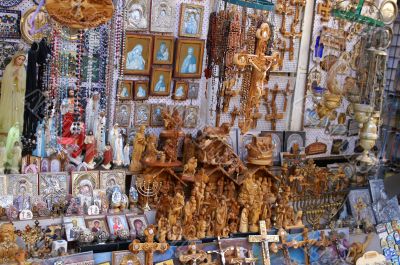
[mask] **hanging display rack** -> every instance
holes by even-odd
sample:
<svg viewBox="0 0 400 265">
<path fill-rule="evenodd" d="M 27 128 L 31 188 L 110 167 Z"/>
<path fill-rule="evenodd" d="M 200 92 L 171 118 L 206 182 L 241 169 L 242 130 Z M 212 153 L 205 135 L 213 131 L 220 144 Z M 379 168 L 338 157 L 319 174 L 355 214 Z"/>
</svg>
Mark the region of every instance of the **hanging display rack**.
<svg viewBox="0 0 400 265">
<path fill-rule="evenodd" d="M 237 5 L 244 7 L 256 9 L 260 10 L 264 10 L 271 11 L 274 9 L 274 5 L 272 2 L 265 0 L 224 0 L 224 1 L 232 4 Z"/>
</svg>

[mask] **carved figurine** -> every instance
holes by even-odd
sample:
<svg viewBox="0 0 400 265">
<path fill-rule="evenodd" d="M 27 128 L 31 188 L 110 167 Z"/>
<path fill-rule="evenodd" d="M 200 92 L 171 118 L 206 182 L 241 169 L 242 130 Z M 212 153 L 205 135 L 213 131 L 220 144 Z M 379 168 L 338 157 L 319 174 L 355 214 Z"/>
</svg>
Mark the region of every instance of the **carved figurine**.
<svg viewBox="0 0 400 265">
<path fill-rule="evenodd" d="M 113 160 L 113 150 L 109 142 L 108 141 L 104 149 L 103 154 L 103 158 L 102 167 L 107 170 L 111 168 L 111 164 Z"/>
<path fill-rule="evenodd" d="M 149 163 L 153 163 L 157 161 L 158 159 L 158 155 L 159 155 L 163 152 L 158 151 L 157 148 L 157 138 L 154 134 L 150 134 L 147 138 L 146 143 L 146 147 L 144 157 L 144 162 Z"/>
<path fill-rule="evenodd" d="M 176 109 L 175 108 L 172 112 L 172 114 L 169 114 L 167 109 L 165 108 L 163 111 L 162 115 L 164 122 L 164 126 L 165 130 L 174 130 L 178 131 L 182 128 L 183 124 L 183 120 L 181 118 L 178 110 Z"/>
<path fill-rule="evenodd" d="M 222 199 L 220 203 L 221 205 L 216 209 L 215 214 L 215 228 L 214 232 L 216 236 L 223 236 L 223 231 L 226 226 L 227 219 L 228 215 L 228 209 L 226 203 L 226 201 L 224 197 L 222 197 Z"/>
<path fill-rule="evenodd" d="M 16 242 L 16 238 L 14 225 L 10 223 L 3 223 L 0 227 L 0 259 L 3 263 L 7 263 L 16 261 L 16 255 L 20 252 L 20 248 L 18 246 Z M 18 258 L 22 261 L 21 257 Z"/>
<path fill-rule="evenodd" d="M 168 231 L 170 228 L 168 221 L 168 219 L 164 217 L 161 217 L 158 221 L 158 233 L 157 237 L 159 242 L 161 243 L 165 243 L 166 241 Z"/>
<path fill-rule="evenodd" d="M 186 264 L 195 265 L 199 262 L 200 263 L 204 262 L 207 258 L 207 254 L 205 251 L 201 250 L 197 250 L 195 243 L 190 243 L 188 247 L 188 248 L 187 252 L 182 254 L 179 256 L 179 260 L 182 264 Z"/>
<path fill-rule="evenodd" d="M 191 196 L 189 201 L 186 204 L 184 208 L 184 223 L 185 225 L 192 222 L 193 215 L 195 214 L 196 210 L 197 203 L 195 197 L 193 196 Z"/>
<path fill-rule="evenodd" d="M 175 223 L 177 224 L 172 225 L 170 231 L 169 231 L 167 236 L 168 240 L 173 241 L 182 240 L 182 229 L 180 223 Z"/>
<path fill-rule="evenodd" d="M 22 150 L 21 146 L 19 142 L 15 142 L 14 145 L 11 150 L 8 158 L 10 162 L 10 173 L 15 174 L 21 173 L 20 172 L 20 164 L 22 157 Z"/>
<path fill-rule="evenodd" d="M 224 138 L 229 135 L 230 131 L 230 124 L 228 123 L 224 123 L 219 127 L 205 127 L 204 130 L 204 134 L 212 138 Z"/>
<path fill-rule="evenodd" d="M 194 157 L 193 157 L 188 160 L 188 162 L 184 165 L 184 169 L 182 175 L 182 179 L 186 181 L 191 181 L 192 183 L 195 179 L 196 170 L 197 166 L 197 159 Z"/>
<path fill-rule="evenodd" d="M 178 220 L 181 216 L 183 207 L 185 206 L 184 198 L 182 194 L 179 192 L 177 192 L 175 196 L 172 200 L 171 208 L 169 212 L 168 219 L 169 224 L 172 226 L 176 224 Z"/>
<path fill-rule="evenodd" d="M 190 159 L 195 156 L 195 147 L 193 139 L 191 134 L 186 134 L 184 139 L 183 156 L 183 163 L 186 164 L 189 160 Z"/>
<path fill-rule="evenodd" d="M 177 145 L 177 140 L 176 138 L 174 139 L 167 139 L 164 146 L 163 150 L 165 154 L 166 158 L 166 162 L 176 162 L 177 160 L 177 151 L 178 143 Z"/>
<path fill-rule="evenodd" d="M 252 142 L 246 145 L 246 150 L 247 148 L 248 154 L 247 159 L 249 163 L 257 165 L 272 165 L 273 153 L 273 148 L 271 135 L 270 135 L 263 137 L 259 137 L 253 136 L 252 141 Z"/>
<path fill-rule="evenodd" d="M 135 172 L 142 170 L 142 164 L 141 162 L 142 156 L 146 146 L 145 127 L 146 126 L 142 125 L 137 133 L 136 132 L 135 138 L 133 144 L 133 152 L 131 162 L 129 169 L 130 171 Z"/>
<path fill-rule="evenodd" d="M 247 233 L 249 228 L 248 226 L 249 220 L 249 205 L 246 204 L 242 210 L 241 217 L 240 216 L 240 221 L 239 232 L 242 233 Z"/>
</svg>

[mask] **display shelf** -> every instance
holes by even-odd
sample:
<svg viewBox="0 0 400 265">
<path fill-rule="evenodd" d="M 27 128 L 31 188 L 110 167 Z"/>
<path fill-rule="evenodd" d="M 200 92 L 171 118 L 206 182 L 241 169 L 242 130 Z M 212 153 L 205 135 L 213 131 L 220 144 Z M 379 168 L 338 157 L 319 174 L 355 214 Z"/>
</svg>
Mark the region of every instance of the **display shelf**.
<svg viewBox="0 0 400 265">
<path fill-rule="evenodd" d="M 95 243 L 78 245 L 77 250 L 78 248 L 78 252 L 84 252 L 93 251 L 93 253 L 100 253 L 114 251 L 128 250 L 129 246 L 129 244 L 133 241 L 129 240 L 124 241 L 111 242 L 103 243 Z"/>
</svg>

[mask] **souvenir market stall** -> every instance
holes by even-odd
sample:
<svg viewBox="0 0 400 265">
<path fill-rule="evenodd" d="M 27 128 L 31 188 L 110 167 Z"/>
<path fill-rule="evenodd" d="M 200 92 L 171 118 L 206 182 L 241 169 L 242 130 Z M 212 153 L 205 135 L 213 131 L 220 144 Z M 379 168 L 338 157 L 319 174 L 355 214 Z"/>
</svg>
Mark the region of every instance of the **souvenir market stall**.
<svg viewBox="0 0 400 265">
<path fill-rule="evenodd" d="M 114 265 L 247 264 L 255 265 L 296 264 L 400 264 L 400 210 L 397 197 L 400 193 L 399 175 L 400 21 L 395 0 L 82 0 L 1 0 L 0 8 L 0 264 L 110 264 Z"/>
</svg>

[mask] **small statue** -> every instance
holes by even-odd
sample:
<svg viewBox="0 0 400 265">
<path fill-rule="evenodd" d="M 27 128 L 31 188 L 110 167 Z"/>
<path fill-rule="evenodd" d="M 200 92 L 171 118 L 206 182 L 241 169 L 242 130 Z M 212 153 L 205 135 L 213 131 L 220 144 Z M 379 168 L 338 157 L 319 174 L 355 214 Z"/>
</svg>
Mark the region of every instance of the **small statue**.
<svg viewBox="0 0 400 265">
<path fill-rule="evenodd" d="M 135 138 L 133 144 L 133 152 L 131 162 L 129 169 L 130 171 L 135 172 L 142 170 L 142 165 L 141 161 L 143 153 L 145 150 L 147 142 L 146 141 L 145 130 L 146 126 L 142 125 L 137 133 L 136 132 Z"/>
<path fill-rule="evenodd" d="M 157 148 L 157 138 L 154 134 L 150 134 L 147 138 L 146 143 L 146 147 L 143 161 L 147 163 L 153 163 L 157 161 L 158 159 L 158 155 L 159 155 L 163 152 L 158 151 Z"/>
<path fill-rule="evenodd" d="M 242 210 L 241 217 L 240 216 L 240 221 L 239 232 L 242 233 L 247 233 L 249 228 L 248 226 L 249 220 L 249 207 L 247 203 Z"/>
<path fill-rule="evenodd" d="M 10 161 L 11 161 L 10 166 L 10 173 L 14 174 L 18 174 L 20 171 L 20 164 L 22 157 L 22 149 L 19 142 L 15 142 L 13 147 L 10 152 L 9 162 Z"/>
<path fill-rule="evenodd" d="M 252 209 L 250 213 L 250 220 L 249 231 L 252 232 L 259 232 L 259 222 L 261 213 L 261 209 L 262 203 L 260 202 L 262 201 L 256 200 L 252 207 Z"/>
<path fill-rule="evenodd" d="M 183 122 L 181 118 L 180 117 L 179 111 L 175 108 L 172 112 L 171 116 L 166 109 L 163 110 L 162 115 L 164 122 L 164 126 L 165 130 L 175 130 L 179 131 L 182 127 L 183 126 Z"/>
<path fill-rule="evenodd" d="M 106 146 L 105 146 L 103 154 L 103 158 L 102 167 L 107 170 L 111 168 L 111 164 L 113 160 L 113 150 L 110 144 L 110 142 L 107 142 Z"/>
<path fill-rule="evenodd" d="M 216 210 L 215 215 L 215 230 L 214 232 L 216 236 L 223 236 L 223 231 L 226 226 L 227 219 L 228 215 L 228 209 L 226 203 L 226 201 L 224 197 L 222 197 L 221 204 Z"/>
<path fill-rule="evenodd" d="M 115 140 L 115 146 L 113 159 L 114 159 L 113 161 L 114 165 L 118 166 L 122 166 L 124 161 L 124 139 L 122 133 L 123 132 L 119 132 Z"/>
<path fill-rule="evenodd" d="M 168 219 L 169 224 L 172 226 L 176 224 L 178 220 L 181 216 L 183 207 L 185 206 L 184 198 L 182 194 L 179 192 L 177 192 L 175 196 L 172 200 L 171 209 L 169 210 Z"/>
<path fill-rule="evenodd" d="M 252 141 L 252 142 L 246 145 L 246 147 L 248 154 L 247 159 L 249 163 L 257 165 L 262 165 L 271 166 L 273 161 L 272 162 L 273 156 L 273 150 L 272 139 L 271 135 L 267 135 L 269 136 L 259 137 L 253 136 Z"/>
<path fill-rule="evenodd" d="M 184 207 L 184 223 L 185 225 L 192 222 L 193 215 L 194 215 L 196 211 L 196 207 L 197 205 L 196 200 L 194 196 L 191 196 L 189 201 L 188 201 Z"/>
<path fill-rule="evenodd" d="M 94 168 L 96 164 L 94 161 L 97 155 L 97 149 L 96 140 L 94 136 L 92 130 L 85 138 L 84 142 L 85 144 L 86 153 L 85 154 L 85 159 L 84 161 L 87 165 L 88 169 L 94 169 Z"/>
<path fill-rule="evenodd" d="M 230 131 L 230 124 L 228 123 L 224 123 L 219 127 L 208 127 L 208 126 L 204 128 L 204 134 L 212 138 L 225 138 L 229 135 Z"/>
<path fill-rule="evenodd" d="M 182 175 L 182 179 L 186 181 L 191 181 L 192 183 L 195 179 L 196 170 L 197 166 L 197 159 L 194 157 L 193 157 L 188 160 L 187 164 L 184 165 L 184 169 Z"/>
<path fill-rule="evenodd" d="M 158 242 L 162 243 L 166 243 L 166 239 L 168 232 L 169 228 L 170 229 L 168 221 L 168 219 L 164 217 L 161 217 L 158 221 L 158 232 L 157 239 L 158 237 Z"/>
<path fill-rule="evenodd" d="M 177 224 L 172 225 L 171 230 L 169 231 L 167 236 L 168 240 L 173 241 L 182 240 L 182 229 L 180 223 L 175 223 Z"/>
<path fill-rule="evenodd" d="M 128 167 L 129 166 L 131 161 L 130 158 L 130 147 L 128 143 L 126 143 L 124 147 L 124 158 L 123 163 L 124 167 Z"/>
<path fill-rule="evenodd" d="M 10 223 L 3 223 L 0 227 L 0 260 L 4 263 L 8 263 L 16 261 L 16 255 L 18 255 L 17 259 L 22 260 L 22 257 L 18 254 L 21 250 L 18 246 L 16 242 L 16 238 L 14 225 Z"/>
<path fill-rule="evenodd" d="M 195 147 L 192 135 L 190 134 L 186 134 L 184 139 L 183 150 L 183 163 L 186 164 L 189 160 L 191 158 L 195 156 Z"/>
<path fill-rule="evenodd" d="M 3 141 L 1 141 L 0 144 L 0 174 L 4 174 L 5 166 L 6 160 L 7 162 L 7 157 L 5 145 Z"/>
<path fill-rule="evenodd" d="M 177 139 L 167 139 L 163 148 L 163 150 L 166 156 L 166 161 L 169 162 L 176 162 L 177 160 L 177 149 L 178 145 L 177 143 Z"/>
<path fill-rule="evenodd" d="M 200 218 L 200 219 L 197 224 L 197 238 L 200 239 L 205 238 L 206 236 L 207 226 L 207 222 L 204 218 Z"/>
</svg>

